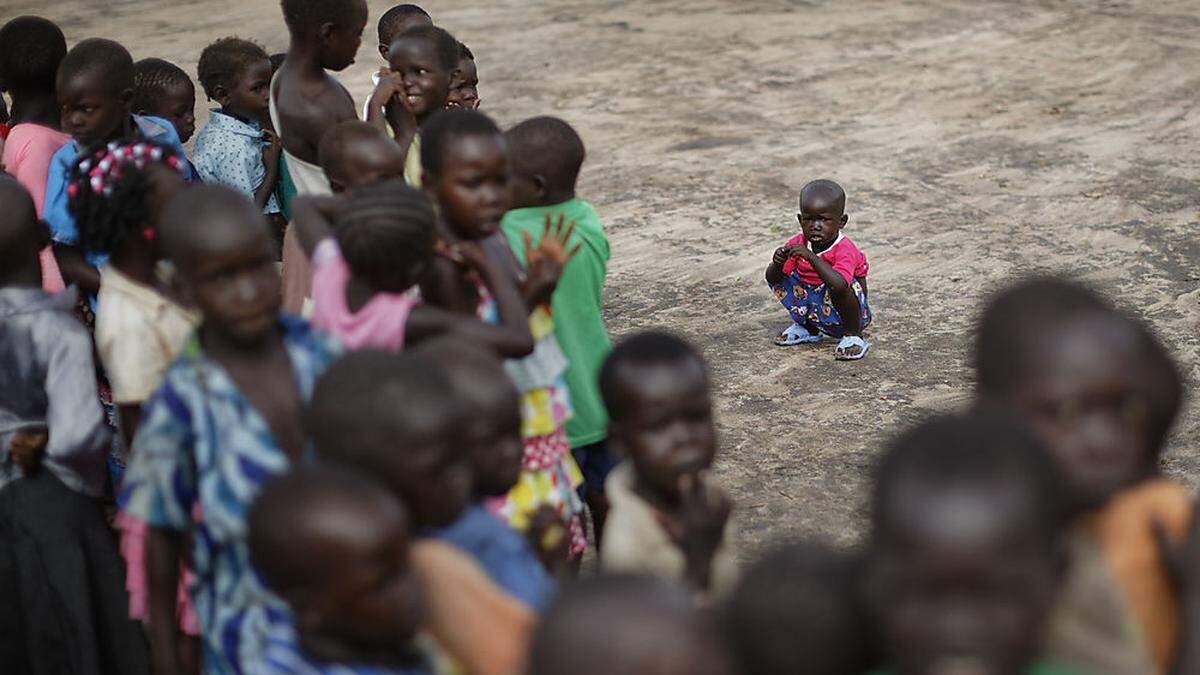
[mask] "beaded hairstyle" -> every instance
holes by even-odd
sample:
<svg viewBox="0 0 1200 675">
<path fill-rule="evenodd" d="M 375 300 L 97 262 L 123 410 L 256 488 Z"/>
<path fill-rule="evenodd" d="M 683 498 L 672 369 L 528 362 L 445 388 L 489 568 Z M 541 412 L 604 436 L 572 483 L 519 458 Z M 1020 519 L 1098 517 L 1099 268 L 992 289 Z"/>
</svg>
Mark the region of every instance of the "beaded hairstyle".
<svg viewBox="0 0 1200 675">
<path fill-rule="evenodd" d="M 154 239 L 148 200 L 152 185 L 145 169 L 152 164 L 161 164 L 184 177 L 187 167 L 172 149 L 151 141 L 124 139 L 97 146 L 81 154 L 73 168 L 67 188 L 68 206 L 79 227 L 80 245 L 87 252 L 110 253 L 120 246 L 130 234 L 136 233 L 147 239 Z"/>
</svg>

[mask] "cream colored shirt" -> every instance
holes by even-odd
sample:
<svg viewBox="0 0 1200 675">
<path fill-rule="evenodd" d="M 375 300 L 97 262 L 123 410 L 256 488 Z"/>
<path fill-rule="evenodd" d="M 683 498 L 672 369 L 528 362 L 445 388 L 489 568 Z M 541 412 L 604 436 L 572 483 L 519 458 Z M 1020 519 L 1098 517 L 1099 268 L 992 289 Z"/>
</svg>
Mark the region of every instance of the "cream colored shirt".
<svg viewBox="0 0 1200 675">
<path fill-rule="evenodd" d="M 145 401 L 158 388 L 168 366 L 181 349 L 198 322 L 198 316 L 184 309 L 151 288 L 135 282 L 109 264 L 102 268 L 96 318 L 95 338 L 100 357 L 110 383 L 115 404 L 136 404 Z"/>
<path fill-rule="evenodd" d="M 612 471 L 606 482 L 610 508 L 604 531 L 603 544 L 600 554 L 600 564 L 603 571 L 646 574 L 671 581 L 683 582 L 686 572 L 686 561 L 683 553 L 659 523 L 654 508 L 633 491 L 634 469 L 631 462 L 625 461 Z M 739 576 L 734 538 L 736 530 L 732 517 L 726 525 L 722 543 L 712 562 L 710 597 L 721 597 L 731 591 Z"/>
</svg>

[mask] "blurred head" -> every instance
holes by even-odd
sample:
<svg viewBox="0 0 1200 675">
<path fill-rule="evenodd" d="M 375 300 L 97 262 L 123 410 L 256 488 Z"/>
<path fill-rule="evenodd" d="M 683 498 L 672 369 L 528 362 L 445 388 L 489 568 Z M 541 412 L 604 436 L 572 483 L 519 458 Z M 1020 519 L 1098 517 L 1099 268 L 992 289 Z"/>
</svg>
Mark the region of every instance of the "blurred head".
<svg viewBox="0 0 1200 675">
<path fill-rule="evenodd" d="M 366 476 L 341 467 L 300 466 L 268 483 L 255 499 L 248 516 L 248 543 L 252 563 L 267 585 L 287 602 L 293 611 L 300 644 L 305 653 L 318 661 L 337 662 L 353 661 L 383 665 L 400 665 L 411 659 L 406 640 L 415 637 L 423 612 L 419 582 L 408 561 L 411 530 L 405 507 L 390 492 Z"/>
<path fill-rule="evenodd" d="M 958 674 L 987 675 L 1019 675 L 1036 656 L 1045 618 L 1052 605 L 1065 562 L 1061 539 L 1066 524 L 1056 469 L 1040 442 L 1014 418 L 990 410 L 931 420 L 898 437 L 887 450 L 877 472 L 866 579 L 867 595 L 887 656 L 900 675 Z"/>
<path fill-rule="evenodd" d="M 263 215 L 245 195 L 231 188 L 218 185 L 201 185 L 182 190 L 168 203 L 163 215 L 161 230 L 163 250 L 176 268 L 184 299 L 202 311 L 204 329 L 215 332 L 227 341 L 252 350 L 276 332 L 281 301 L 281 281 L 275 262 L 274 250 Z"/>
<path fill-rule="evenodd" d="M 360 120 L 347 120 L 337 124 L 322 135 L 318 148 L 319 162 L 335 194 L 342 193 L 352 188 L 384 180 L 403 179 L 406 157 L 397 144 L 378 128 Z"/>
<path fill-rule="evenodd" d="M 377 25 L 378 49 L 380 54 L 386 62 L 389 58 L 390 46 L 398 36 L 413 27 L 424 25 L 433 25 L 432 18 L 425 10 L 415 4 L 401 4 L 393 7 L 385 12 L 380 18 Z"/>
<path fill-rule="evenodd" d="M 514 208 L 551 205 L 571 199 L 575 196 L 576 183 L 585 155 L 584 144 L 576 131 L 566 122 L 558 118 L 542 116 L 525 120 L 504 133 L 511 162 Z"/>
<path fill-rule="evenodd" d="M 981 399 L 1000 401 L 1014 407 L 1046 443 L 1064 476 L 1073 508 L 1086 511 L 1104 504 L 1116 491 L 1156 474 L 1161 448 L 1182 401 L 1182 378 L 1159 342 L 1144 325 L 1117 312 L 1103 299 L 1084 287 L 1058 279 L 1045 278 L 1028 280 L 996 295 L 986 306 L 977 333 L 978 386 Z"/>
<path fill-rule="evenodd" d="M 195 103 L 195 88 L 188 74 L 177 66 L 161 58 L 147 58 L 134 63 L 134 96 L 131 108 L 135 114 L 156 116 L 171 122 L 180 138 L 180 143 L 186 143 L 194 133 L 195 125 L 194 107 Z"/>
<path fill-rule="evenodd" d="M 72 170 L 67 187 L 68 208 L 78 224 L 80 247 L 88 252 L 112 254 L 129 241 L 139 241 L 157 253 L 159 224 L 166 205 L 182 187 L 186 166 L 171 148 L 148 141 L 114 141 L 80 154 Z"/>
<path fill-rule="evenodd" d="M 427 268 L 433 256 L 435 219 L 432 205 L 423 193 L 399 181 L 394 180 L 359 186 L 350 191 L 337 205 L 334 224 L 334 232 L 343 256 L 353 274 L 378 292 L 402 293 L 416 284 Z"/>
<path fill-rule="evenodd" d="M 292 42 L 315 46 L 317 60 L 324 69 L 341 71 L 353 64 L 368 18 L 368 8 L 365 0 L 282 0 L 281 4 L 285 21 L 291 35 Z"/>
<path fill-rule="evenodd" d="M 799 210 L 797 217 L 806 240 L 817 250 L 827 248 L 835 242 L 839 233 L 848 221 L 845 211 L 846 196 L 841 186 L 830 180 L 821 179 L 808 183 L 802 188 L 799 199 Z"/>
<path fill-rule="evenodd" d="M 116 138 L 124 132 L 129 124 L 133 94 L 133 61 L 128 51 L 117 42 L 99 38 L 90 38 L 80 42 L 70 50 L 62 60 L 57 75 L 57 92 L 61 113 L 62 130 L 84 147 Z"/>
<path fill-rule="evenodd" d="M 262 47 L 253 42 L 235 37 L 224 37 L 207 46 L 201 54 L 198 65 L 198 76 L 207 97 L 217 102 L 225 113 L 244 118 L 261 121 L 268 119 L 270 86 L 273 71 L 268 55 Z"/>
<path fill-rule="evenodd" d="M 7 91 L 15 96 L 34 92 L 45 93 L 54 91 L 57 71 L 67 51 L 65 38 L 60 28 L 51 21 L 37 16 L 20 16 L 9 21 L 0 28 L 0 91 Z"/>
<path fill-rule="evenodd" d="M 31 281 L 40 278 L 40 266 L 37 252 L 50 243 L 50 233 L 44 222 L 38 220 L 32 198 L 26 189 L 14 179 L 4 174 L 0 174 L 0 285 L 7 285 L 16 281 Z"/>
<path fill-rule="evenodd" d="M 858 586 L 861 563 L 847 554 L 817 544 L 790 544 L 775 550 L 745 570 L 738 585 L 719 610 L 721 632 L 731 645 L 731 651 L 742 675 L 774 675 L 778 673 L 803 672 L 809 675 L 842 675 L 868 672 L 870 664 L 863 618 L 860 614 Z"/>
<path fill-rule="evenodd" d="M 517 483 L 522 467 L 522 448 L 520 395 L 497 357 L 480 346 L 461 339 L 443 337 L 423 344 L 414 351 L 419 357 L 431 360 L 444 368 L 454 386 L 457 398 L 473 412 L 460 429 L 461 442 L 467 446 L 475 476 L 476 494 L 481 497 L 503 496 Z"/>
<path fill-rule="evenodd" d="M 693 608 L 691 600 L 683 589 L 655 579 L 625 576 L 611 576 L 583 580 L 564 588 L 546 612 L 534 636 L 529 658 L 528 675 L 728 675 L 734 672 L 712 625 Z"/>
<path fill-rule="evenodd" d="M 431 115 L 445 108 L 451 81 L 456 73 L 459 59 L 459 43 L 450 33 L 433 25 L 417 25 L 401 33 L 391 45 L 388 56 L 390 68 L 403 82 L 407 108 L 414 114 L 418 122 L 423 124 Z"/>
<path fill-rule="evenodd" d="M 457 236 L 469 240 L 483 240 L 496 232 L 503 216 L 511 207 L 509 166 L 504 138 L 492 120 L 481 113 L 457 109 L 442 112 L 434 116 L 422 129 L 421 158 L 423 170 L 422 181 L 425 189 L 439 204 L 441 217 Z"/>
<path fill-rule="evenodd" d="M 455 74 L 451 81 L 447 102 L 447 107 L 457 107 L 475 111 L 479 106 L 479 98 L 478 87 L 479 81 L 478 72 L 474 56 L 470 49 L 464 44 L 459 44 L 460 52 Z"/>
<path fill-rule="evenodd" d="M 673 502 L 679 499 L 681 478 L 707 470 L 711 467 L 716 453 L 716 433 L 713 418 L 709 376 L 704 359 L 690 344 L 668 333 L 645 332 L 625 339 L 616 346 L 601 368 L 599 386 L 610 417 L 610 443 L 614 451 L 632 461 L 639 483 L 664 501 Z"/>
<path fill-rule="evenodd" d="M 362 350 L 348 354 L 328 368 L 316 386 L 306 419 L 318 453 L 324 460 L 353 466 L 378 478 L 410 507 L 416 527 L 442 527 L 453 523 L 467 506 L 473 490 L 470 462 L 459 433 L 468 415 L 443 367 L 413 355 Z"/>
</svg>

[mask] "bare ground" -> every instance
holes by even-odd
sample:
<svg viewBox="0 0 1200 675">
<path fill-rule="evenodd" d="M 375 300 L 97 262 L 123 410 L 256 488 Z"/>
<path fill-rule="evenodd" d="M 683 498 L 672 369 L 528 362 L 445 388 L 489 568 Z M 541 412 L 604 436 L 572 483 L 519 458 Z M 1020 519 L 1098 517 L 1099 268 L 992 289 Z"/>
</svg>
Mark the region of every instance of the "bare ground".
<svg viewBox="0 0 1200 675">
<path fill-rule="evenodd" d="M 1194 150 L 1198 145 L 1200 1 L 1174 0 L 849 0 L 449 1 L 424 2 L 437 21 L 470 45 L 478 56 L 484 109 L 506 125 L 535 114 L 553 113 L 577 125 L 590 149 L 580 194 L 596 204 L 608 226 L 614 252 L 606 305 L 610 329 L 617 335 L 655 326 L 678 331 L 704 348 L 714 371 L 723 451 L 715 474 L 740 504 L 743 546 L 751 553 L 785 536 L 816 534 L 851 542 L 862 532 L 871 466 L 889 433 L 932 412 L 960 407 L 970 396 L 970 329 L 987 292 L 1034 271 L 1062 273 L 1095 285 L 1154 323 L 1194 381 L 1200 364 L 1200 248 Z M 858 364 L 834 363 L 829 345 L 780 351 L 770 340 L 787 321 L 760 278 L 771 251 L 792 233 L 795 194 L 805 181 L 819 177 L 836 178 L 849 192 L 850 235 L 872 260 L 873 351 Z M 118 38 L 138 57 L 163 56 L 194 72 L 199 51 L 211 40 L 229 33 L 256 39 L 272 51 L 284 51 L 287 39 L 276 3 L 266 0 L 149 1 L 1 0 L 0 19 L 31 12 L 59 20 L 71 42 L 90 36 Z M 1199 479 L 1197 403 L 1190 401 L 1166 459 L 1167 471 L 1195 486 Z M 371 24 L 357 64 L 341 76 L 360 103 L 378 64 L 372 24 L 390 3 L 371 0 Z"/>
</svg>

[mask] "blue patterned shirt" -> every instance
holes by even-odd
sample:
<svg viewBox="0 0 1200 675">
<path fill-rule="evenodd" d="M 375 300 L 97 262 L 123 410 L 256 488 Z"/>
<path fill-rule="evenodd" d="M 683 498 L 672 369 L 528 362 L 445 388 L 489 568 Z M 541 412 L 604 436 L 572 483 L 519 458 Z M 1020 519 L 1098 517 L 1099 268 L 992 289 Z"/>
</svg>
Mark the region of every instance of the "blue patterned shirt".
<svg viewBox="0 0 1200 675">
<path fill-rule="evenodd" d="M 196 333 L 165 375 L 163 384 L 145 404 L 122 494 L 123 509 L 155 528 L 193 532 L 192 563 L 196 577 L 191 592 L 202 629 L 205 673 L 243 673 L 258 658 L 267 629 L 266 613 L 270 607 L 282 607 L 282 602 L 267 590 L 250 566 L 245 523 L 251 502 L 267 480 L 287 470 L 290 458 L 277 446 L 266 420 L 255 410 L 222 367 L 202 353 Z M 317 378 L 341 352 L 337 345 L 298 318 L 280 316 L 283 338 L 303 401 L 310 400 Z"/>
<path fill-rule="evenodd" d="M 247 122 L 217 110 L 212 110 L 209 121 L 197 136 L 194 146 L 193 164 L 204 182 L 224 184 L 243 193 L 252 200 L 266 177 L 266 169 L 263 162 L 262 150 L 267 144 L 263 138 L 263 130 L 257 122 Z M 266 203 L 263 212 L 269 214 L 281 212 L 273 193 Z"/>
<path fill-rule="evenodd" d="M 310 658 L 303 653 L 290 613 L 271 609 L 268 614 L 270 628 L 265 640 L 262 659 L 251 671 L 256 675 L 429 675 L 431 669 L 425 657 L 414 648 L 411 665 L 403 667 L 387 667 L 359 664 L 336 664 L 319 662 Z"/>
</svg>

